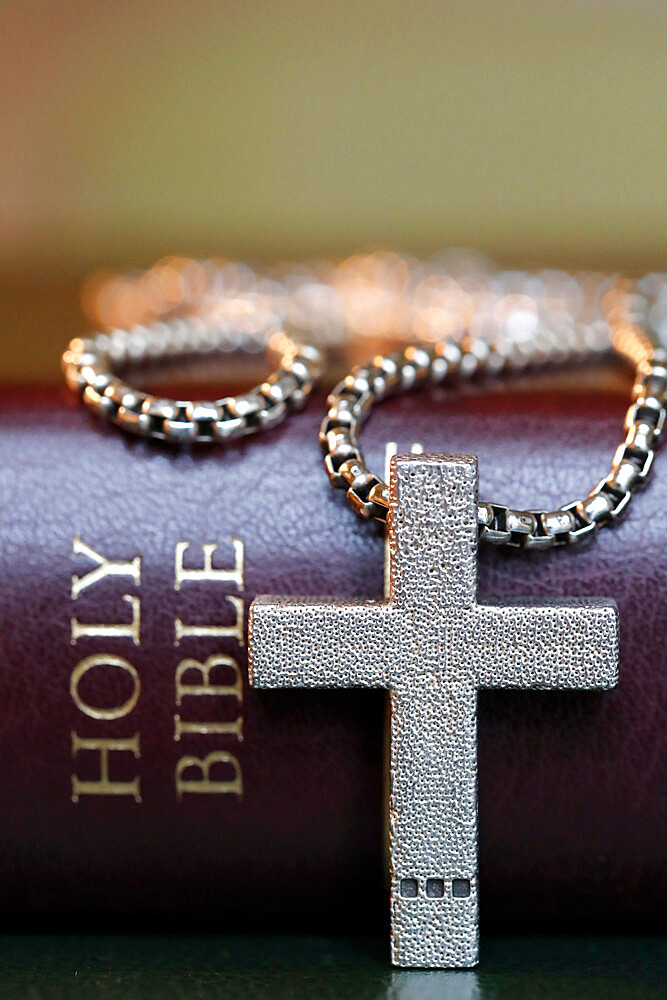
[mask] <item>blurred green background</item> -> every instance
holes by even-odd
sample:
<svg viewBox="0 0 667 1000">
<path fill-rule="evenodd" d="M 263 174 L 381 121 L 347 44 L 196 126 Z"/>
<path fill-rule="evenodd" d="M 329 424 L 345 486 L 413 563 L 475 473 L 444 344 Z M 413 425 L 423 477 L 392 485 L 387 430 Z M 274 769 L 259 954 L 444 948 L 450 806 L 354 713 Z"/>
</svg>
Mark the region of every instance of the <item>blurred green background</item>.
<svg viewBox="0 0 667 1000">
<path fill-rule="evenodd" d="M 450 244 L 475 246 L 508 263 L 549 263 L 637 270 L 667 265 L 667 4 L 653 0 L 449 0 L 343 0 L 230 2 L 150 0 L 2 0 L 0 14 L 2 211 L 0 215 L 0 296 L 5 330 L 0 348 L 0 379 L 58 378 L 55 356 L 63 341 L 81 328 L 76 290 L 83 275 L 102 266 L 141 266 L 166 253 L 238 255 L 254 259 L 346 253 L 360 246 L 379 243 L 422 254 Z"/>
</svg>

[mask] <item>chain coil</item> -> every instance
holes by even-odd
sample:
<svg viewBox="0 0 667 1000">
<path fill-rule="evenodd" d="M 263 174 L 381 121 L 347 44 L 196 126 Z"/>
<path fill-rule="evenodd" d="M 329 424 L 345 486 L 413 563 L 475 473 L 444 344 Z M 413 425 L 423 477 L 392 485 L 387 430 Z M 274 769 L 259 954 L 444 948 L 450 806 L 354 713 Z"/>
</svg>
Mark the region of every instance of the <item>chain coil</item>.
<svg viewBox="0 0 667 1000">
<path fill-rule="evenodd" d="M 225 324 L 212 323 L 194 315 L 124 330 L 116 330 L 89 338 L 72 340 L 63 355 L 62 366 L 68 386 L 96 413 L 131 434 L 173 443 L 220 442 L 259 432 L 282 421 L 289 412 L 303 406 L 321 374 L 321 353 L 315 346 L 298 343 L 280 329 L 243 334 Z M 242 347 L 255 353 L 265 347 L 278 357 L 278 367 L 265 381 L 246 393 L 210 401 L 177 400 L 157 397 L 126 384 L 112 369 L 132 363 L 148 363 L 190 354 L 209 355 Z"/>
<path fill-rule="evenodd" d="M 67 384 L 98 414 L 131 433 L 168 442 L 222 442 L 271 427 L 305 402 L 321 372 L 321 348 L 362 336 L 399 337 L 410 345 L 357 367 L 333 389 L 319 436 L 331 484 L 345 490 L 351 506 L 362 516 L 385 522 L 389 501 L 387 485 L 367 467 L 359 446 L 360 428 L 375 403 L 394 394 L 432 384 L 453 384 L 481 374 L 496 375 L 546 364 L 582 360 L 614 350 L 637 369 L 625 426 L 626 436 L 615 452 L 610 472 L 583 498 L 552 510 L 521 510 L 490 502 L 478 503 L 479 538 L 496 545 L 540 549 L 573 544 L 618 519 L 649 475 L 666 420 L 667 354 L 651 330 L 667 328 L 667 276 L 650 273 L 636 283 L 595 273 L 501 271 L 471 254 L 449 255 L 423 262 L 381 252 L 309 270 L 260 274 L 238 264 L 168 259 L 142 275 L 115 277 L 125 303 L 129 289 L 135 315 L 164 315 L 164 320 L 73 340 L 62 357 Z M 159 398 L 127 385 L 117 372 L 131 364 L 242 349 L 254 352 L 268 348 L 279 355 L 279 369 L 251 392 L 210 402 Z M 286 328 L 309 341 L 305 346 L 285 333 Z"/>
<path fill-rule="evenodd" d="M 646 320 L 646 303 L 638 296 L 620 294 L 614 298 L 614 309 L 605 322 L 606 337 L 582 324 L 569 351 L 557 353 L 558 361 L 611 349 L 636 366 L 635 383 L 625 421 L 626 436 L 615 452 L 610 473 L 599 481 L 586 497 L 553 510 L 520 510 L 492 502 L 478 503 L 479 538 L 494 545 L 535 549 L 542 549 L 573 544 L 616 520 L 626 509 L 635 491 L 647 480 L 664 427 L 666 414 L 667 380 L 667 353 L 641 322 Z M 368 469 L 359 446 L 360 429 L 375 403 L 401 392 L 428 385 L 450 383 L 484 373 L 495 374 L 526 366 L 531 358 L 511 345 L 503 350 L 492 343 L 466 338 L 461 341 L 409 346 L 402 351 L 373 358 L 368 364 L 356 367 L 334 389 L 328 399 L 328 412 L 319 431 L 325 466 L 332 486 L 345 490 L 349 504 L 360 516 L 385 522 L 390 503 L 388 485 Z M 541 363 L 551 358 L 543 352 L 537 360 Z"/>
</svg>

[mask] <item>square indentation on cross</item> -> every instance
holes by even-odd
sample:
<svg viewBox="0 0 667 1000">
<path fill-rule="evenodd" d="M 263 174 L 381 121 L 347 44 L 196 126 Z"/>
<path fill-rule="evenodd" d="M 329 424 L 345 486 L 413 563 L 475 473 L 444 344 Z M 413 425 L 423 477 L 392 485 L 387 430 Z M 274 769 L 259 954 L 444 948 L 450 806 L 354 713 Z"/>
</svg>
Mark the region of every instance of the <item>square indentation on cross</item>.
<svg viewBox="0 0 667 1000">
<path fill-rule="evenodd" d="M 426 896 L 430 898 L 442 898 L 444 895 L 444 880 L 440 878 L 428 878 L 426 881 Z"/>
<path fill-rule="evenodd" d="M 452 881 L 452 896 L 456 898 L 464 898 L 470 896 L 470 880 L 462 878 L 454 878 Z"/>
<path fill-rule="evenodd" d="M 418 895 L 418 881 L 414 878 L 403 878 L 400 882 L 400 895 L 405 898 L 416 898 Z"/>
</svg>

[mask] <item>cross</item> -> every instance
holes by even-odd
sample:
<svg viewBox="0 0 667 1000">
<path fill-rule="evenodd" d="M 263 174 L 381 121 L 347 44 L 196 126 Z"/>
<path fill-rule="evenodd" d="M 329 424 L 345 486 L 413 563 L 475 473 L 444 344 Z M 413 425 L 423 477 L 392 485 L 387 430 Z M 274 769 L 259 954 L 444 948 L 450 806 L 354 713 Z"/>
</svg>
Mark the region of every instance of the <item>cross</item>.
<svg viewBox="0 0 667 1000">
<path fill-rule="evenodd" d="M 613 601 L 583 599 L 480 604 L 477 600 L 477 460 L 467 456 L 410 455 L 392 458 L 388 526 L 390 587 L 387 601 L 258 597 L 250 608 L 250 681 L 256 687 L 382 687 L 390 690 L 391 720 L 390 866 L 391 882 L 391 956 L 395 966 L 433 968 L 470 967 L 478 961 L 477 786 L 476 708 L 478 688 L 610 688 L 616 684 L 618 669 L 618 614 Z"/>
</svg>

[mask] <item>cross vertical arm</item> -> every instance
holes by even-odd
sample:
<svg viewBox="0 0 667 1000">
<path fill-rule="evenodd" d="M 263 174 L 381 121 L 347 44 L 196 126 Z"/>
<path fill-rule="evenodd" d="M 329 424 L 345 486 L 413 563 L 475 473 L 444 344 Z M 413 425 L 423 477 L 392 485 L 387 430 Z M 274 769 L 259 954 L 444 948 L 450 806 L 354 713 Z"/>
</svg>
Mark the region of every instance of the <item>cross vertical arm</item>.
<svg viewBox="0 0 667 1000">
<path fill-rule="evenodd" d="M 249 620 L 249 673 L 251 684 L 257 687 L 387 687 L 389 682 L 390 662 L 389 642 L 391 609 L 384 603 L 342 601 L 330 598 L 287 598 L 267 596 L 257 598 L 251 606 Z"/>
<path fill-rule="evenodd" d="M 477 588 L 477 485 L 478 473 L 476 459 L 464 456 L 411 454 L 395 456 L 390 463 L 390 508 L 387 520 L 391 600 L 397 607 L 431 613 L 448 607 L 467 608 L 475 604 Z"/>
<path fill-rule="evenodd" d="M 471 631 L 471 655 L 476 662 L 479 687 L 607 689 L 615 686 L 618 679 L 618 611 L 614 602 L 601 599 L 564 599 L 544 604 L 538 601 L 526 601 L 512 605 L 506 604 L 479 605 L 477 619 Z"/>
</svg>

